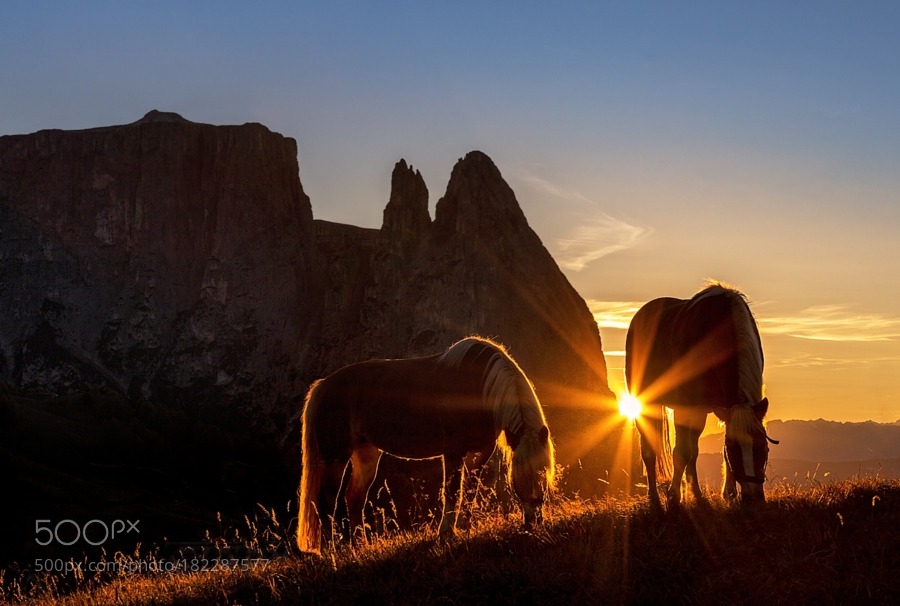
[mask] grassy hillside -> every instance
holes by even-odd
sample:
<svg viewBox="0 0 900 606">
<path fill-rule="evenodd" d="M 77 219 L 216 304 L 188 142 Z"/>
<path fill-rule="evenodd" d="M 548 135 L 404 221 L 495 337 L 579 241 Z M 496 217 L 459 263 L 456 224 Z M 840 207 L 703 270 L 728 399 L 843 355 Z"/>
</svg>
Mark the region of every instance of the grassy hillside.
<svg viewBox="0 0 900 606">
<path fill-rule="evenodd" d="M 444 603 L 449 604 L 607 603 L 754 603 L 887 604 L 900 602 L 900 480 L 864 479 L 799 489 L 794 485 L 780 485 L 770 493 L 769 503 L 749 511 L 729 508 L 714 497 L 708 507 L 688 506 L 678 515 L 652 517 L 642 499 L 610 499 L 603 501 L 560 500 L 552 504 L 546 524 L 533 534 L 519 531 L 517 518 L 492 508 L 477 511 L 471 530 L 448 542 L 438 540 L 431 528 L 377 539 L 364 546 L 339 548 L 322 556 L 285 554 L 291 532 L 268 515 L 257 516 L 242 533 L 210 540 L 210 549 L 239 538 L 249 559 L 234 558 L 224 569 L 162 575 L 154 573 L 109 574 L 94 580 L 45 576 L 26 590 L 22 583 L 7 581 L 7 591 L 45 603 L 91 604 L 134 603 L 175 604 L 203 603 L 246 604 Z M 117 555 L 121 564 L 150 562 L 154 555 Z M 78 590 L 62 599 L 59 594 L 74 584 Z"/>
</svg>

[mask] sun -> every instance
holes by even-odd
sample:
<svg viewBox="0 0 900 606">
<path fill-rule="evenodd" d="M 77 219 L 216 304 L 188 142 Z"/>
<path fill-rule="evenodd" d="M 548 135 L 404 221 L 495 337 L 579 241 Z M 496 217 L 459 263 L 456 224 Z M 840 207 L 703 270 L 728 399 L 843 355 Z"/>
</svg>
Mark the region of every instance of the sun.
<svg viewBox="0 0 900 606">
<path fill-rule="evenodd" d="M 620 414 L 625 417 L 631 420 L 635 420 L 640 416 L 642 409 L 642 402 L 635 396 L 626 392 L 620 396 L 618 404 Z"/>
</svg>

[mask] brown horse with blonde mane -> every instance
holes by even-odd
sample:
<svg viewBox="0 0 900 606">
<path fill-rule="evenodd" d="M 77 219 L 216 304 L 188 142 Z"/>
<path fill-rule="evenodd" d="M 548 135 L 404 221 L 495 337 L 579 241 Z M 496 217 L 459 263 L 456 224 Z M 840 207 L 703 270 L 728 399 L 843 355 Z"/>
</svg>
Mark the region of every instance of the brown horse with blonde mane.
<svg viewBox="0 0 900 606">
<path fill-rule="evenodd" d="M 714 281 L 690 299 L 658 298 L 646 303 L 632 319 L 626 338 L 626 379 L 629 392 L 650 407 L 647 415 L 638 421 L 642 456 L 646 469 L 651 509 L 661 509 L 657 486 L 657 473 L 665 475 L 672 469 L 672 480 L 667 496 L 668 506 L 673 507 L 680 505 L 682 476 L 686 473 L 696 499 L 702 500 L 696 469 L 700 435 L 705 426 L 708 412 L 714 412 L 725 424 L 725 473 L 723 496 L 730 501 L 737 497 L 736 481 L 740 484 L 742 501 L 764 501 L 765 472 L 769 451 L 767 442 L 778 443 L 767 436 L 763 421 L 769 405 L 764 393 L 763 374 L 764 358 L 758 329 L 744 295 L 732 287 Z M 668 424 L 663 405 L 673 408 L 675 443 L 669 462 Z"/>
<path fill-rule="evenodd" d="M 352 470 L 344 494 L 351 529 L 364 527 L 364 508 L 382 453 L 410 459 L 444 458 L 443 513 L 439 529 L 441 536 L 454 533 L 466 458 L 469 453 L 482 453 L 478 464 L 485 462 L 496 445 L 508 463 L 509 481 L 523 508 L 525 527 L 541 521 L 544 496 L 553 485 L 555 467 L 554 450 L 543 411 L 529 379 L 501 345 L 480 337 L 470 337 L 457 342 L 442 354 L 417 358 L 368 361 L 349 365 L 314 383 L 307 394 L 303 416 L 302 448 L 303 456 L 297 541 L 301 551 L 320 551 L 322 542 L 334 539 L 334 521 L 347 463 Z"/>
</svg>

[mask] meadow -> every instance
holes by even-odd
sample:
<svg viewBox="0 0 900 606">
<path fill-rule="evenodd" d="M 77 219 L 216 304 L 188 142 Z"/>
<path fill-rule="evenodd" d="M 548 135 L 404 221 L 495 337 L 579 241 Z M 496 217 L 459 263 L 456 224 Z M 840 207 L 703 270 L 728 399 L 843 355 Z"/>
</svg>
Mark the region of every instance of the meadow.
<svg viewBox="0 0 900 606">
<path fill-rule="evenodd" d="M 106 562 L 118 562 L 103 574 L 47 573 L 25 577 L 6 572 L 3 581 L 6 601 L 42 604 L 348 604 L 352 603 L 441 604 L 636 603 L 696 604 L 729 603 L 897 604 L 900 594 L 900 480 L 868 477 L 849 481 L 801 486 L 786 481 L 771 490 L 766 504 L 750 509 L 731 507 L 710 493 L 708 505 L 689 504 L 676 514 L 652 516 L 643 497 L 627 497 L 586 500 L 557 497 L 547 507 L 545 523 L 532 533 L 520 530 L 521 513 L 490 502 L 475 509 L 468 528 L 449 541 L 438 539 L 433 523 L 415 531 L 396 531 L 359 543 L 328 549 L 320 556 L 293 552 L 293 527 L 272 510 L 260 507 L 239 526 L 208 535 L 205 552 L 180 555 L 206 559 L 191 570 L 170 573 L 145 569 L 150 562 L 164 563 L 158 554 L 141 552 L 108 554 Z"/>
</svg>

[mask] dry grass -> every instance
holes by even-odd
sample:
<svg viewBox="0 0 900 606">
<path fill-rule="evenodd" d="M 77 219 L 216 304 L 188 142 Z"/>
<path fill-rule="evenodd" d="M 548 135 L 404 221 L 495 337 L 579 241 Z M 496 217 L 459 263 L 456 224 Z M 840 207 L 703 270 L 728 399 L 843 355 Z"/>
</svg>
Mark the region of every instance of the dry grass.
<svg viewBox="0 0 900 606">
<path fill-rule="evenodd" d="M 715 496 L 707 506 L 687 506 L 678 515 L 652 516 L 643 499 L 559 500 L 551 505 L 544 525 L 533 534 L 520 531 L 518 515 L 505 516 L 499 509 L 481 510 L 468 530 L 451 541 L 439 540 L 432 529 L 372 539 L 368 545 L 338 547 L 323 556 L 285 555 L 291 534 L 267 511 L 226 541 L 242 540 L 245 554 L 271 558 L 249 570 L 200 571 L 174 574 L 125 574 L 90 580 L 83 577 L 70 594 L 72 579 L 65 583 L 48 577 L 36 583 L 7 582 L 8 599 L 67 604 L 293 604 L 399 603 L 404 604 L 653 603 L 761 603 L 876 604 L 900 603 L 900 481 L 869 478 L 802 489 L 787 484 L 775 487 L 767 504 L 749 511 L 727 507 Z M 150 556 L 136 554 L 121 559 L 139 561 Z"/>
</svg>

